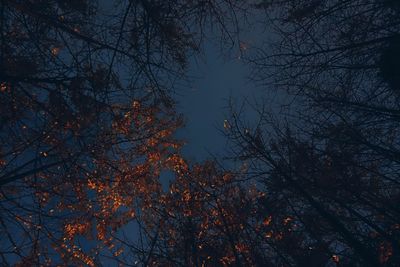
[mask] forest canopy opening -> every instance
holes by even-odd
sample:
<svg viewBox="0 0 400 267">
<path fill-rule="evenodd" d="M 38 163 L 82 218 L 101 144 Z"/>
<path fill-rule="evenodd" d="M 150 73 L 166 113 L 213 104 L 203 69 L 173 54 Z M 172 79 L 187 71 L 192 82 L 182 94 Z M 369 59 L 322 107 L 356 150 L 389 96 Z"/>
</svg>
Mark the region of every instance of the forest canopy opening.
<svg viewBox="0 0 400 267">
<path fill-rule="evenodd" d="M 400 6 L 396 0 L 281 0 L 220 0 L 196 1 L 180 0 L 98 1 L 76 0 L 3 0 L 0 4 L 0 266 L 400 266 L 400 165 L 400 106 L 399 102 Z M 182 150 L 191 139 L 176 133 L 192 118 L 179 108 L 178 96 L 193 85 L 191 65 L 211 51 L 211 47 L 219 47 L 218 56 L 237 61 L 251 70 L 240 91 L 256 87 L 261 93 L 249 98 L 226 98 L 226 108 L 218 133 L 226 143 L 224 152 L 199 162 Z M 244 68 L 236 68 L 220 81 L 228 88 L 230 76 L 246 75 Z M 225 88 L 198 99 L 205 108 Z M 199 119 L 209 120 L 212 114 Z"/>
</svg>

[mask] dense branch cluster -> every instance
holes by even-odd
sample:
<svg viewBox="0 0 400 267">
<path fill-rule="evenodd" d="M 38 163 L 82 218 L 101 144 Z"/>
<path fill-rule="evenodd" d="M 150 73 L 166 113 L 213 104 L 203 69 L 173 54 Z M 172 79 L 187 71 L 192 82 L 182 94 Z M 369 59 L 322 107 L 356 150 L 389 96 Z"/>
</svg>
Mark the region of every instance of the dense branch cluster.
<svg viewBox="0 0 400 267">
<path fill-rule="evenodd" d="M 396 0 L 319 0 L 247 1 L 225 0 L 192 1 L 184 0 L 95 1 L 77 0 L 5 0 L 1 2 L 0 93 L 0 263 L 5 266 L 107 266 L 111 265 L 128 266 L 398 266 L 400 262 L 400 186 L 399 99 L 400 81 L 400 6 Z M 175 110 L 174 93 L 185 78 L 190 56 L 201 51 L 202 43 L 210 36 L 219 36 L 221 45 L 234 43 L 244 50 L 238 31 L 249 18 L 254 13 L 254 25 L 267 25 L 271 34 L 266 46 L 249 46 L 241 59 L 252 67 L 254 81 L 292 100 L 284 112 L 268 109 L 265 102 L 245 103 L 238 108 L 232 104 L 223 128 L 230 145 L 228 169 L 220 161 L 190 162 L 181 153 L 183 142 L 176 139 L 176 132 L 183 124 L 183 118 Z M 255 125 L 247 120 L 242 108 L 247 103 L 258 115 Z"/>
</svg>

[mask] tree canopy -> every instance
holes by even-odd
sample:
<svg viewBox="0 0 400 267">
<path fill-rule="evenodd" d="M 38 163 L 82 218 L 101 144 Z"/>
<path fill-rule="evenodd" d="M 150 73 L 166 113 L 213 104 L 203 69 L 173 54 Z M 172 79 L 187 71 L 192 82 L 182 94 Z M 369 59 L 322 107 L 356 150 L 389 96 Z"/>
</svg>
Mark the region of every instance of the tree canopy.
<svg viewBox="0 0 400 267">
<path fill-rule="evenodd" d="M 95 1 L 77 0 L 45 0 L 33 1 L 5 0 L 0 3 L 1 23 L 0 72 L 0 261 L 2 266 L 398 266 L 400 262 L 400 131 L 399 91 L 400 87 L 400 5 L 394 0 L 241 1 L 237 0 L 188 1 L 184 0 Z M 275 91 L 289 99 L 278 112 L 263 99 L 253 102 L 245 100 L 229 101 L 227 117 L 221 130 L 228 141 L 229 151 L 224 158 L 212 158 L 203 162 L 192 162 L 181 153 L 185 142 L 175 134 L 188 118 L 177 111 L 175 96 L 182 89 L 178 84 L 188 80 L 189 61 L 204 51 L 204 44 L 215 37 L 222 50 L 237 49 L 241 54 L 241 60 L 252 69 L 251 80 L 266 92 Z M 242 30 L 262 32 L 265 28 L 269 36 L 260 34 L 253 45 L 241 40 Z M 255 120 L 249 120 L 244 106 L 257 115 Z"/>
</svg>

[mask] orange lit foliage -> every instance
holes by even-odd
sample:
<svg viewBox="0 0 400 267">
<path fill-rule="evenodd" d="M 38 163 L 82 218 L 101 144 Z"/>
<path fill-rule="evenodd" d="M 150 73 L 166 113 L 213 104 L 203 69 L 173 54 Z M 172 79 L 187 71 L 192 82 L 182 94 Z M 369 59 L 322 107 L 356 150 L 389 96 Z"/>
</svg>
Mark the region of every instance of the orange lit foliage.
<svg viewBox="0 0 400 267">
<path fill-rule="evenodd" d="M 179 145 L 171 136 L 181 121 L 168 107 L 173 106 L 168 94 L 174 90 L 185 72 L 186 55 L 199 50 L 205 26 L 216 20 L 224 32 L 231 21 L 224 9 L 234 7 L 230 2 L 209 1 L 201 4 L 188 1 L 86 1 L 45 0 L 41 1 L 2 1 L 1 36 L 7 42 L 2 42 L 0 70 L 0 257 L 2 264 L 8 266 L 19 260 L 21 265 L 55 265 L 60 259 L 51 247 L 58 250 L 64 261 L 73 264 L 96 263 L 95 252 L 113 246 L 111 236 L 119 227 L 138 215 L 136 211 L 148 208 L 161 193 L 158 176 L 163 168 L 176 159 Z M 121 250 L 112 247 L 113 253 L 119 254 Z M 95 239 L 84 243 L 83 239 Z M 242 6 L 243 1 L 234 1 Z"/>
<path fill-rule="evenodd" d="M 93 168 L 87 170 L 83 178 L 75 183 L 63 183 L 64 190 L 74 191 L 77 202 L 60 202 L 59 207 L 60 211 L 78 211 L 81 216 L 75 216 L 65 221 L 62 244 L 56 248 L 67 261 L 83 259 L 85 263 L 90 265 L 94 261 L 90 257 L 91 252 L 99 253 L 103 248 L 107 248 L 116 256 L 122 252 L 121 247 L 117 245 L 112 236 L 120 227 L 135 219 L 136 211 L 148 209 L 155 198 L 159 197 L 161 190 L 161 185 L 159 181 L 160 172 L 165 168 L 170 158 L 179 147 L 179 143 L 172 138 L 174 131 L 180 124 L 180 120 L 175 120 L 173 114 L 168 114 L 168 117 L 160 117 L 158 108 L 142 106 L 138 101 L 134 101 L 130 110 L 126 111 L 120 118 L 114 120 L 112 130 L 116 144 L 112 150 L 112 154 L 105 154 L 101 157 L 93 160 Z M 90 252 L 83 253 L 72 249 L 75 247 L 81 249 L 77 240 L 81 237 L 97 240 L 96 247 Z M 127 141 L 119 145 L 117 141 L 121 136 Z"/>
<path fill-rule="evenodd" d="M 230 172 L 218 170 L 214 162 L 207 162 L 202 165 L 195 165 L 190 169 L 183 160 L 178 163 L 174 162 L 173 166 L 176 172 L 176 179 L 170 186 L 170 191 L 163 194 L 157 207 L 149 214 L 151 218 L 147 225 L 153 231 L 149 238 L 155 242 L 153 250 L 149 252 L 149 265 L 154 266 L 227 266 L 237 264 L 255 265 L 258 260 L 267 239 L 262 235 L 266 230 L 262 223 L 262 218 L 258 216 L 258 202 L 265 197 L 254 185 L 250 185 L 240 180 L 238 176 Z"/>
<path fill-rule="evenodd" d="M 236 174 L 232 172 L 219 170 L 214 162 L 207 162 L 201 165 L 196 165 L 191 168 L 180 157 L 175 157 L 170 166 L 176 173 L 176 179 L 170 186 L 170 190 L 161 195 L 159 203 L 152 204 L 153 209 L 147 210 L 145 219 L 146 225 L 152 245 L 147 249 L 149 266 L 304 266 L 308 264 L 317 266 L 342 264 L 348 262 L 348 258 L 342 261 L 343 254 L 336 254 L 344 246 L 333 238 L 325 241 L 318 239 L 323 235 L 317 231 L 324 229 L 330 229 L 322 219 L 315 221 L 318 215 L 304 203 L 300 201 L 291 201 L 281 192 L 263 193 L 261 185 L 252 184 L 253 179 L 243 179 L 247 174 Z M 382 244 L 381 262 L 387 260 L 391 253 L 390 244 Z"/>
<path fill-rule="evenodd" d="M 113 111 L 116 116 L 97 133 L 96 143 L 92 143 L 88 154 L 79 158 L 65 170 L 64 166 L 40 172 L 34 178 L 30 177 L 25 178 L 21 185 L 16 183 L 5 186 L 1 198 L 6 200 L 9 195 L 18 196 L 24 193 L 28 196 L 33 194 L 33 199 L 25 197 L 16 198 L 11 202 L 7 202 L 1 207 L 16 211 L 14 217 L 19 222 L 17 226 L 19 232 L 37 232 L 38 236 L 29 236 L 32 240 L 23 246 L 22 236 L 9 237 L 9 248 L 14 243 L 14 253 L 20 257 L 20 265 L 24 266 L 27 262 L 52 265 L 59 261 L 67 263 L 96 265 L 95 257 L 106 249 L 114 255 L 119 255 L 122 251 L 112 237 L 120 227 L 135 219 L 136 210 L 151 208 L 153 200 L 160 195 L 161 185 L 158 179 L 161 171 L 164 170 L 181 145 L 173 137 L 174 130 L 181 125 L 181 120 L 172 111 L 144 102 L 135 100 L 128 106 L 114 106 Z M 79 132 L 72 123 L 71 128 L 64 131 Z M 54 256 L 51 247 L 58 252 L 61 258 Z M 32 210 L 21 212 L 24 205 Z"/>
</svg>

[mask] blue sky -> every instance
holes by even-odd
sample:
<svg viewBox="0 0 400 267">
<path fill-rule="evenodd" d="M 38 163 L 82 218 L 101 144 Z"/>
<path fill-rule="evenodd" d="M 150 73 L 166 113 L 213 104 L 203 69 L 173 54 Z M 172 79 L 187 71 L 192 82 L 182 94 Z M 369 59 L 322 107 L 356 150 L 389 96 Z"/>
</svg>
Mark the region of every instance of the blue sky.
<svg viewBox="0 0 400 267">
<path fill-rule="evenodd" d="M 233 51 L 231 56 L 222 56 L 217 46 L 209 43 L 205 45 L 203 57 L 195 59 L 191 59 L 189 69 L 189 74 L 192 78 L 192 84 L 187 88 L 183 88 L 178 93 L 177 99 L 178 103 L 178 111 L 185 115 L 186 127 L 179 132 L 179 137 L 183 138 L 187 143 L 183 151 L 186 157 L 193 161 L 201 161 L 210 157 L 210 153 L 215 154 L 222 154 L 224 150 L 226 142 L 220 131 L 223 127 L 223 123 L 225 118 L 226 108 L 229 97 L 241 99 L 245 96 L 249 96 L 255 93 L 257 90 L 247 79 L 249 71 L 243 62 L 235 56 L 235 51 Z"/>
</svg>

